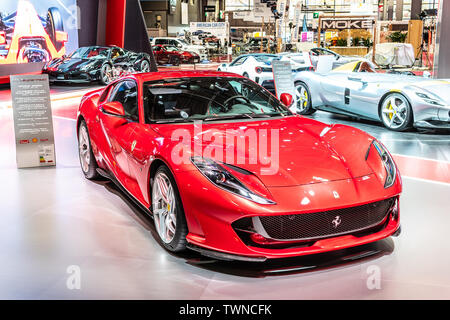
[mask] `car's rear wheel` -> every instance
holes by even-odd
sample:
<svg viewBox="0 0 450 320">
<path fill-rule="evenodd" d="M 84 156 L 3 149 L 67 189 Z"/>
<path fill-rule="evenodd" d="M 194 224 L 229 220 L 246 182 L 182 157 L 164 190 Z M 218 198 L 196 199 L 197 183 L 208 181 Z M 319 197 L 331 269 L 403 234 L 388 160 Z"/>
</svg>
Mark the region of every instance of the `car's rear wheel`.
<svg viewBox="0 0 450 320">
<path fill-rule="evenodd" d="M 384 126 L 391 130 L 396 131 L 404 131 L 410 129 L 412 125 L 413 119 L 413 114 L 411 106 L 409 102 L 405 96 L 399 93 L 392 93 L 385 97 L 381 105 L 380 110 L 380 116 Z"/>
<path fill-rule="evenodd" d="M 144 73 L 150 72 L 150 64 L 147 60 L 143 60 L 141 63 L 140 67 L 140 71 Z"/>
<path fill-rule="evenodd" d="M 310 115 L 316 112 L 316 110 L 312 108 L 311 98 L 308 86 L 305 83 L 301 82 L 297 82 L 295 83 L 296 91 L 297 107 L 296 112 L 299 114 L 306 115 Z"/>
<path fill-rule="evenodd" d="M 163 246 L 168 250 L 172 252 L 178 252 L 184 250 L 186 247 L 186 237 L 188 230 L 178 190 L 173 177 L 169 169 L 164 164 L 158 168 L 152 181 L 152 209 L 154 220 L 156 230 Z"/>
<path fill-rule="evenodd" d="M 98 176 L 97 170 L 98 166 L 92 151 L 89 133 L 85 120 L 82 120 L 79 127 L 78 134 L 78 146 L 80 163 L 82 171 L 86 178 L 91 180 L 97 178 Z"/>
<path fill-rule="evenodd" d="M 176 66 L 180 65 L 180 59 L 176 56 L 171 56 L 169 60 L 169 64 L 174 65 L 172 66 Z"/>
<path fill-rule="evenodd" d="M 107 64 L 106 64 L 102 66 L 100 73 L 100 80 L 102 84 L 107 85 L 111 82 L 113 77 L 113 73 L 111 65 Z"/>
</svg>

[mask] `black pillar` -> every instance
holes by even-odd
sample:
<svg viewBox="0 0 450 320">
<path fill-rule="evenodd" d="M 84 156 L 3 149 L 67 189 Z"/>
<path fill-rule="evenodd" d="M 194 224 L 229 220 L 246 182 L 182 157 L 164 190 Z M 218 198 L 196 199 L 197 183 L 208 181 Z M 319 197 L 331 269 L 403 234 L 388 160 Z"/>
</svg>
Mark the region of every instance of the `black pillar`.
<svg viewBox="0 0 450 320">
<path fill-rule="evenodd" d="M 420 18 L 419 16 L 422 10 L 422 0 L 412 0 L 411 3 L 411 20 L 420 20 Z"/>
</svg>

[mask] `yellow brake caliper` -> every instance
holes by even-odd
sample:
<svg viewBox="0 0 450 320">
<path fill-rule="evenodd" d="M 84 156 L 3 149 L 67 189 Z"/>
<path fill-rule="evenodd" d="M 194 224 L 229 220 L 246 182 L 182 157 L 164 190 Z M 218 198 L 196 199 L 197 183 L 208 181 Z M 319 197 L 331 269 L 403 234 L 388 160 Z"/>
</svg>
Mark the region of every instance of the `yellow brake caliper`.
<svg viewBox="0 0 450 320">
<path fill-rule="evenodd" d="M 308 95 L 306 89 L 304 93 L 305 98 L 304 107 L 306 107 L 308 102 Z"/>
<path fill-rule="evenodd" d="M 389 102 L 388 109 L 389 110 L 393 110 L 393 108 L 391 102 Z M 389 119 L 392 120 L 393 114 L 391 111 L 389 114 Z"/>
</svg>

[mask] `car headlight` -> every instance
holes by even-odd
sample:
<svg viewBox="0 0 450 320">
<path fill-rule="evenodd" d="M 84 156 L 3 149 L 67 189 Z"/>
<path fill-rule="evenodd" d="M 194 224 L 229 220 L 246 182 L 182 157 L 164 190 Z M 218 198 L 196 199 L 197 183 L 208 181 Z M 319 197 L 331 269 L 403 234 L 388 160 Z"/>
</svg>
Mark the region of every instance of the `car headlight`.
<svg viewBox="0 0 450 320">
<path fill-rule="evenodd" d="M 260 204 L 275 204 L 275 202 L 260 196 L 251 191 L 228 171 L 224 167 L 210 159 L 206 158 L 198 157 L 192 157 L 191 160 L 198 170 L 211 182 L 215 185 L 227 191 L 245 198 Z"/>
<path fill-rule="evenodd" d="M 378 153 L 382 161 L 384 167 L 386 171 L 386 178 L 384 186 L 384 188 L 388 188 L 390 187 L 395 183 L 397 171 L 396 166 L 392 158 L 387 150 L 381 143 L 376 140 L 372 140 L 372 144 Z M 369 149 L 370 151 L 370 146 Z"/>
<path fill-rule="evenodd" d="M 431 97 L 424 93 L 416 92 L 416 95 L 421 98 L 426 102 L 430 104 L 442 106 L 444 105 L 441 101 L 435 98 Z"/>
</svg>

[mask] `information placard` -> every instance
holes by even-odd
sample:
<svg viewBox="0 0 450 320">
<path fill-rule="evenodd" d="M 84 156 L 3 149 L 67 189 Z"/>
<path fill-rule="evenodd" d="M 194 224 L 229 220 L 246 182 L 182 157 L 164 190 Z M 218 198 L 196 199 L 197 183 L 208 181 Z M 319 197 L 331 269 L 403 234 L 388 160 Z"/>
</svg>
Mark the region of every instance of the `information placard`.
<svg viewBox="0 0 450 320">
<path fill-rule="evenodd" d="M 296 91 L 293 79 L 291 63 L 288 61 L 273 61 L 272 66 L 274 78 L 274 82 L 276 93 L 277 98 L 279 99 L 282 93 L 288 93 L 292 95 L 294 102 L 291 108 L 291 112 L 296 110 Z"/>
<path fill-rule="evenodd" d="M 18 168 L 48 166 L 52 166 L 56 165 L 55 153 L 54 136 L 48 75 L 17 75 L 11 77 L 11 89 L 14 124 L 16 144 L 16 159 Z"/>
</svg>

